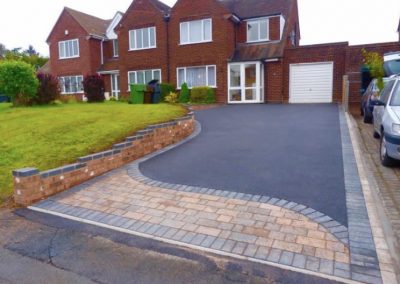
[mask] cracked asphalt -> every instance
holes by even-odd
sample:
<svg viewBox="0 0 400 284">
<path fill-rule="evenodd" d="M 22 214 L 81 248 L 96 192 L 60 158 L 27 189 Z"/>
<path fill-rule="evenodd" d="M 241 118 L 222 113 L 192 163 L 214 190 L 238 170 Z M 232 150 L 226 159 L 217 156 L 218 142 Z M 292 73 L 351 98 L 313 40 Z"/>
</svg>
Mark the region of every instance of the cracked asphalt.
<svg viewBox="0 0 400 284">
<path fill-rule="evenodd" d="M 9 209 L 0 209 L 0 283 L 182 283 L 322 283 L 337 283 L 329 280 L 264 265 L 207 254 L 109 230 L 23 209 L 14 211 Z"/>
</svg>

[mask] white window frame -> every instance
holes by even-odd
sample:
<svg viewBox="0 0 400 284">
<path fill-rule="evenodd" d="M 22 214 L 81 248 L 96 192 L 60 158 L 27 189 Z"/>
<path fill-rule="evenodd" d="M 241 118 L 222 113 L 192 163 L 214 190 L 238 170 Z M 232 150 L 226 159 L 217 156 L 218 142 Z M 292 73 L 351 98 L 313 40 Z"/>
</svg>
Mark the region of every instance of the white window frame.
<svg viewBox="0 0 400 284">
<path fill-rule="evenodd" d="M 113 57 L 115 58 L 119 57 L 119 44 L 118 39 L 114 39 L 112 40 L 113 50 Z M 117 46 L 118 45 L 116 49 L 116 42 L 118 43 Z"/>
<path fill-rule="evenodd" d="M 196 44 L 203 43 L 212 42 L 213 40 L 213 27 L 212 18 L 205 18 L 207 19 L 203 19 L 190 21 L 181 22 L 180 25 L 180 45 Z M 194 42 L 191 42 L 190 39 L 190 23 L 195 22 L 200 22 L 201 20 L 201 24 L 202 28 L 201 27 L 202 33 L 202 40 Z M 204 28 L 205 28 L 204 22 L 206 21 L 210 21 L 210 39 L 205 40 L 204 34 L 205 36 L 205 32 Z M 188 41 L 183 43 L 181 35 L 182 33 L 182 26 L 184 25 L 188 25 L 187 30 L 187 35 Z"/>
<path fill-rule="evenodd" d="M 142 70 L 128 71 L 128 91 L 130 91 L 130 84 L 137 84 L 137 73 L 140 72 L 146 72 L 151 71 L 152 73 L 152 77 L 154 80 L 154 72 L 156 72 L 158 71 L 160 75 L 159 83 L 163 82 L 162 81 L 162 70 L 160 69 L 148 69 L 146 70 Z M 136 82 L 132 83 L 130 81 L 130 74 L 133 73 L 134 73 L 135 81 Z M 143 83 L 146 84 L 146 83 L 147 82 Z"/>
<path fill-rule="evenodd" d="M 75 58 L 79 57 L 80 52 L 79 49 L 79 39 L 75 38 L 76 39 L 73 39 L 61 41 L 58 42 L 58 55 L 59 59 L 66 59 Z M 77 49 L 78 53 L 70 56 L 67 56 L 66 50 L 67 50 L 66 48 L 69 43 L 74 43 L 72 42 L 76 42 Z M 61 54 L 61 46 L 64 46 L 64 54 Z M 72 54 L 74 50 L 73 46 L 71 55 Z"/>
<path fill-rule="evenodd" d="M 184 70 L 184 78 L 183 82 L 186 82 L 187 84 L 187 69 L 194 68 L 202 68 L 202 67 L 206 68 L 206 86 L 213 88 L 217 88 L 217 69 L 216 65 L 203 65 L 201 66 L 197 66 L 179 67 L 177 68 L 176 72 L 177 85 L 177 89 L 180 90 L 181 88 L 181 86 L 179 80 L 179 70 Z M 213 85 L 209 85 L 208 68 L 211 68 L 209 67 L 214 67 L 215 72 L 214 75 L 214 80 L 215 84 Z M 191 89 L 194 87 L 189 87 L 187 88 Z M 194 86 L 197 87 L 204 87 L 202 86 Z"/>
<path fill-rule="evenodd" d="M 247 62 L 229 63 L 227 72 L 228 76 L 228 104 L 254 103 L 260 103 L 264 102 L 264 66 L 261 62 L 257 61 L 251 61 Z M 256 87 L 246 87 L 245 80 L 246 80 L 245 75 L 245 65 L 250 65 L 256 65 Z M 235 65 L 240 67 L 240 86 L 231 87 L 230 67 Z M 245 100 L 245 92 L 249 89 L 256 89 L 256 98 L 253 100 Z M 231 100 L 230 93 L 231 90 L 237 90 L 241 91 L 241 101 L 235 101 Z"/>
<path fill-rule="evenodd" d="M 268 17 L 264 17 L 262 18 L 250 19 L 246 21 L 246 33 L 247 43 L 262 42 L 270 41 L 270 33 L 269 29 L 270 23 L 270 18 Z M 248 27 L 250 23 L 257 23 L 258 25 L 258 39 L 256 40 L 250 40 L 249 37 L 249 31 Z M 261 34 L 260 23 L 262 21 L 266 21 L 267 23 L 267 37 L 265 38 L 261 38 Z"/>
<path fill-rule="evenodd" d="M 154 26 L 150 27 L 143 28 L 130 30 L 129 33 L 129 51 L 134 51 L 141 50 L 152 49 L 157 47 L 157 42 L 156 27 Z M 147 31 L 148 35 L 148 47 L 137 48 L 137 35 L 138 31 L 142 31 L 142 46 L 144 42 L 144 31 Z M 154 45 L 151 45 L 150 31 L 153 30 L 154 32 Z M 134 40 L 132 47 L 132 36 Z"/>
<path fill-rule="evenodd" d="M 65 84 L 60 84 L 61 93 L 62 95 L 79 94 L 84 93 L 83 86 L 83 75 L 73 75 L 71 76 L 61 76 L 59 77 L 59 81 L 61 81 L 65 82 L 65 78 L 74 78 L 76 79 L 81 78 L 82 84 L 82 90 L 75 92 L 66 92 L 65 89 Z"/>
</svg>

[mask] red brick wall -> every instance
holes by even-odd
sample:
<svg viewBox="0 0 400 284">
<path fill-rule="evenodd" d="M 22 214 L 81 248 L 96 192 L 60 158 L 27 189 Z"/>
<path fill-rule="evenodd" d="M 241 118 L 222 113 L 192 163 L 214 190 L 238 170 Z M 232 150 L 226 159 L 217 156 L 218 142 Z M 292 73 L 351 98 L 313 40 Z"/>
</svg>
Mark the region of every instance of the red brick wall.
<svg viewBox="0 0 400 284">
<path fill-rule="evenodd" d="M 235 45 L 235 38 L 234 25 L 232 21 L 228 19 L 229 13 L 219 4 L 212 0 L 193 1 L 191 0 L 179 0 L 171 11 L 170 32 L 170 61 L 171 83 L 176 84 L 176 67 L 184 67 L 208 65 L 216 65 L 217 69 L 217 88 L 216 92 L 217 98 L 217 102 L 225 103 L 227 99 L 227 65 L 228 59 L 232 57 Z M 212 37 L 213 41 L 209 43 L 205 43 L 184 45 L 180 45 L 180 22 L 189 20 L 202 19 L 205 18 L 212 18 Z"/>
<path fill-rule="evenodd" d="M 121 94 L 127 96 L 128 94 L 128 71 L 132 71 L 152 69 L 162 69 L 162 81 L 167 83 L 167 38 L 166 25 L 163 18 L 163 14 L 158 10 L 147 0 L 134 1 L 128 10 L 120 23 L 121 27 L 117 30 L 120 48 L 120 61 L 125 63 L 120 65 Z M 156 48 L 136 51 L 129 51 L 129 31 L 135 29 L 156 26 Z"/>
<path fill-rule="evenodd" d="M 280 40 L 280 16 L 276 16 L 278 17 L 273 17 L 269 18 L 269 36 L 270 40 Z"/>
<path fill-rule="evenodd" d="M 363 48 L 370 52 L 377 52 L 382 55 L 385 53 L 395 51 L 400 51 L 400 42 L 394 42 L 390 43 L 383 43 L 371 44 L 363 45 L 349 46 L 346 52 L 346 74 L 349 75 L 350 91 L 349 103 L 358 103 L 360 100 L 360 90 L 361 86 L 360 75 L 360 69 L 362 65 L 363 59 L 361 51 Z"/>
<path fill-rule="evenodd" d="M 283 103 L 283 98 L 282 94 L 283 90 L 282 82 L 283 74 L 283 64 L 282 60 L 277 62 L 268 62 L 264 64 L 264 82 L 265 102 L 270 103 Z"/>
<path fill-rule="evenodd" d="M 347 43 L 336 43 L 332 44 L 315 45 L 299 47 L 285 49 L 283 75 L 283 102 L 287 103 L 289 99 L 289 82 L 290 64 L 300 63 L 323 62 L 334 62 L 334 71 L 333 78 L 334 76 L 333 89 L 333 102 L 341 102 L 342 92 L 342 78 L 345 73 L 345 63 Z"/>
<path fill-rule="evenodd" d="M 76 21 L 70 16 L 68 12 L 64 11 L 60 17 L 59 21 L 57 22 L 49 39 L 50 51 L 50 64 L 52 73 L 57 76 L 74 75 L 83 75 L 96 72 L 100 65 L 99 63 L 100 57 L 100 41 L 92 39 L 87 40 L 86 33 Z M 79 43 L 80 57 L 71 59 L 59 59 L 58 41 L 72 40 L 70 39 L 79 39 Z M 68 35 L 65 35 L 65 30 L 68 30 Z"/>
</svg>

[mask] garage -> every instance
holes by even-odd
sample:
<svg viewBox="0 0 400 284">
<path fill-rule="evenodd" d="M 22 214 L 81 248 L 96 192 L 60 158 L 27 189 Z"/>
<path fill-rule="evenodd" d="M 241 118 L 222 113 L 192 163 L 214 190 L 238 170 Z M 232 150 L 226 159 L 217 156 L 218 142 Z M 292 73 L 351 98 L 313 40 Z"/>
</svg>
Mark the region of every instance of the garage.
<svg viewBox="0 0 400 284">
<path fill-rule="evenodd" d="M 333 62 L 319 62 L 317 63 L 311 63 L 291 64 L 290 67 L 289 94 L 289 103 L 332 103 L 333 85 Z"/>
</svg>

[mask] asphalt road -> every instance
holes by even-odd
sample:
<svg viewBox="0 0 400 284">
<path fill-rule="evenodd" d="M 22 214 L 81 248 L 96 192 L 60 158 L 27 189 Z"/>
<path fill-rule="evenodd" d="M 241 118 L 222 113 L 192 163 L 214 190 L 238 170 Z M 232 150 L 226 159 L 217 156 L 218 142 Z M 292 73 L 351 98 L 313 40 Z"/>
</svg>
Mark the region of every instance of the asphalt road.
<svg viewBox="0 0 400 284">
<path fill-rule="evenodd" d="M 39 283 L 129 283 L 142 284 L 171 283 L 175 284 L 184 283 L 283 283 L 287 284 L 294 283 L 321 284 L 338 283 L 316 277 L 259 264 L 211 255 L 117 232 L 110 230 L 24 209 L 19 210 L 15 213 L 9 210 L 0 210 L 0 283 L 34 284 Z"/>
<path fill-rule="evenodd" d="M 270 196 L 284 199 L 306 205 L 324 213 L 346 226 L 347 222 L 342 152 L 338 106 L 331 104 L 301 105 L 242 105 L 228 106 L 197 112 L 196 119 L 202 124 L 202 131 L 199 136 L 185 144 L 141 164 L 140 169 L 144 175 L 159 181 Z"/>
</svg>

